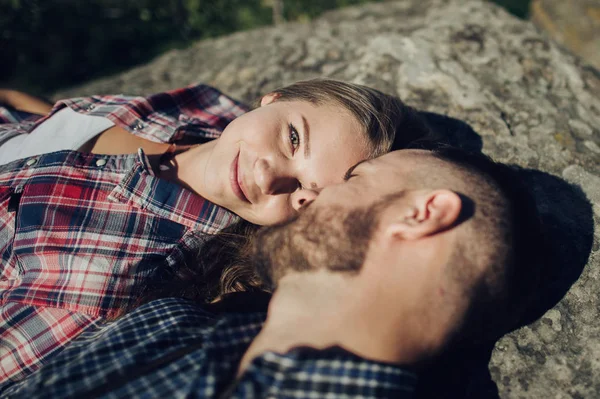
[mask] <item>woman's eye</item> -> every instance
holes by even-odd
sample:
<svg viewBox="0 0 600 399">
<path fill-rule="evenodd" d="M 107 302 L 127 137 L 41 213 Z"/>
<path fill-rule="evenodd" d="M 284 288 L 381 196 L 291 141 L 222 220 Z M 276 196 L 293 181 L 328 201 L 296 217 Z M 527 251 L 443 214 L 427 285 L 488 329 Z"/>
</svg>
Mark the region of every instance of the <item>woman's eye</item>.
<svg viewBox="0 0 600 399">
<path fill-rule="evenodd" d="M 300 145 L 300 136 L 295 127 L 290 122 L 289 127 L 289 136 L 290 142 L 294 153 L 299 147 Z"/>
</svg>

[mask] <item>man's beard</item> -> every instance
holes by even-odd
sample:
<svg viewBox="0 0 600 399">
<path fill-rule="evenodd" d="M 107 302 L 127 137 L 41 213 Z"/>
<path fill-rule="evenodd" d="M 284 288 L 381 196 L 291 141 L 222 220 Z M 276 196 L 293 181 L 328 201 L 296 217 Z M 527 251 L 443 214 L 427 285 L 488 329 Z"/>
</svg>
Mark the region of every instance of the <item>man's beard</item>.
<svg viewBox="0 0 600 399">
<path fill-rule="evenodd" d="M 322 209 L 310 207 L 296 218 L 278 225 L 261 229 L 254 239 L 251 253 L 258 275 L 269 288 L 274 289 L 278 280 L 289 271 L 304 272 L 324 268 L 333 271 L 355 273 L 359 272 L 365 259 L 371 237 L 377 225 L 380 208 L 379 203 L 368 208 L 359 208 L 349 211 L 338 206 L 330 206 Z"/>
</svg>

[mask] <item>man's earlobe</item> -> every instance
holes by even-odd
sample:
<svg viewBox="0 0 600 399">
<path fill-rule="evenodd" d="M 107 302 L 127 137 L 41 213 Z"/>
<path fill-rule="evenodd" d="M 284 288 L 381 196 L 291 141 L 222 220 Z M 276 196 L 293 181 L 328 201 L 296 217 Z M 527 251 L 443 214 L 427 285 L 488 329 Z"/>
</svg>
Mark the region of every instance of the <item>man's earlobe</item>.
<svg viewBox="0 0 600 399">
<path fill-rule="evenodd" d="M 386 233 L 390 236 L 396 239 L 409 240 L 413 240 L 439 233 L 452 228 L 455 223 L 458 219 L 461 211 L 462 203 L 459 194 L 449 190 L 435 190 L 431 191 L 421 191 L 413 196 L 412 206 L 397 215 L 392 216 L 386 226 Z"/>
<path fill-rule="evenodd" d="M 269 104 L 276 100 L 280 97 L 280 94 L 278 93 L 271 93 L 264 95 L 261 100 L 260 105 L 261 107 Z"/>
</svg>

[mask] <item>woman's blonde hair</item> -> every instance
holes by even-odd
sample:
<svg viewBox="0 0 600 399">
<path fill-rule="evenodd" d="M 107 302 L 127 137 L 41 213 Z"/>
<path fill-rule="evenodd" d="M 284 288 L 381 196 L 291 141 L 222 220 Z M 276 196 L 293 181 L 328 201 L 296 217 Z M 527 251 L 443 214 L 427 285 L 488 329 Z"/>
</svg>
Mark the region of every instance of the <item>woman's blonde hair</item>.
<svg viewBox="0 0 600 399">
<path fill-rule="evenodd" d="M 305 101 L 315 105 L 331 104 L 341 106 L 352 114 L 357 120 L 365 132 L 371 148 L 371 159 L 391 151 L 405 147 L 407 144 L 416 140 L 429 139 L 431 135 L 431 131 L 415 109 L 405 104 L 397 97 L 386 94 L 372 88 L 363 85 L 326 78 L 319 78 L 298 82 L 275 90 L 271 93 L 276 95 L 276 101 Z"/>
</svg>

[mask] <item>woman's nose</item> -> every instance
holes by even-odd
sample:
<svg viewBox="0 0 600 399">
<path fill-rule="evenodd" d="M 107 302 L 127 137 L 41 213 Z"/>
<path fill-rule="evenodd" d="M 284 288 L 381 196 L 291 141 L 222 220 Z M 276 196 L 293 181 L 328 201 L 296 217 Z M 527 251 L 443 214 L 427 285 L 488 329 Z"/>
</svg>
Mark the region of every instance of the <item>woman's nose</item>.
<svg viewBox="0 0 600 399">
<path fill-rule="evenodd" d="M 254 167 L 254 172 L 255 182 L 263 194 L 268 195 L 273 195 L 291 193 L 297 190 L 299 186 L 299 181 L 286 169 L 284 165 L 277 165 L 265 159 L 258 159 Z"/>
</svg>

